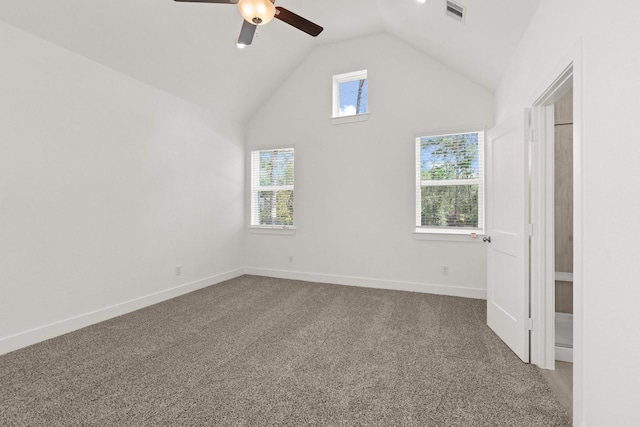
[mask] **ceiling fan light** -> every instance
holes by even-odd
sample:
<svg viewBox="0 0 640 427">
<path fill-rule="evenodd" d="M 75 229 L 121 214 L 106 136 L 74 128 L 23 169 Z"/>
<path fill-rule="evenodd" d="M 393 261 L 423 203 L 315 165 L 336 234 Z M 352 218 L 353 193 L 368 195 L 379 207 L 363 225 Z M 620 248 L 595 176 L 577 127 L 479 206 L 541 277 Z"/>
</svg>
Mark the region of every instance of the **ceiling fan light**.
<svg viewBox="0 0 640 427">
<path fill-rule="evenodd" d="M 238 0 L 238 7 L 241 14 L 246 21 L 255 25 L 263 25 L 272 20 L 276 12 L 274 4 L 271 0 Z"/>
</svg>

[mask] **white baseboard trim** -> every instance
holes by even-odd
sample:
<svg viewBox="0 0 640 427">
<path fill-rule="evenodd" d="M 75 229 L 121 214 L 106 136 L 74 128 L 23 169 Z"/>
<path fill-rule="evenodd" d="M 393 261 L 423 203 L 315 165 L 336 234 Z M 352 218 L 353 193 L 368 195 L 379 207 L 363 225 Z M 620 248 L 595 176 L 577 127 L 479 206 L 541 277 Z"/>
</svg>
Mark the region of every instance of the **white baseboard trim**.
<svg viewBox="0 0 640 427">
<path fill-rule="evenodd" d="M 573 363 L 573 348 L 563 347 L 559 346 L 555 346 L 555 360 L 558 361 L 568 362 Z"/>
<path fill-rule="evenodd" d="M 278 278 L 351 286 L 405 291 L 471 298 L 476 299 L 486 299 L 486 290 L 463 287 L 376 279 L 281 270 L 246 267 L 240 268 L 151 294 L 46 325 L 0 339 L 0 355 L 13 351 L 122 315 L 210 286 L 247 274 Z"/>
<path fill-rule="evenodd" d="M 399 281 L 393 281 L 377 279 L 323 274 L 294 271 L 246 267 L 244 272 L 247 274 L 270 277 L 314 282 L 382 289 L 407 291 L 414 292 L 471 298 L 476 299 L 486 299 L 486 290 L 473 288 Z"/>
<path fill-rule="evenodd" d="M 195 281 L 107 307 L 77 316 L 56 322 L 0 339 L 0 355 L 80 329 L 136 310 L 210 286 L 244 275 L 244 267 Z"/>
</svg>

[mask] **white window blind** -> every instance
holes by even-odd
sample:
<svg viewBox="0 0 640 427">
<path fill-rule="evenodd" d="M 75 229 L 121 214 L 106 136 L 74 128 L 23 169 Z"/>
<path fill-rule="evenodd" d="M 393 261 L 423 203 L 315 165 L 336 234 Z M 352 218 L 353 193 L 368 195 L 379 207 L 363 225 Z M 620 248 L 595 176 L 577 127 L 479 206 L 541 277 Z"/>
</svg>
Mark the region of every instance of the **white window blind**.
<svg viewBox="0 0 640 427">
<path fill-rule="evenodd" d="M 256 151 L 251 152 L 251 226 L 259 227 L 284 228 L 292 228 L 294 224 L 294 148 Z"/>
<path fill-rule="evenodd" d="M 484 131 L 422 136 L 416 138 L 416 223 L 417 231 L 452 232 L 482 232 L 484 227 Z"/>
</svg>

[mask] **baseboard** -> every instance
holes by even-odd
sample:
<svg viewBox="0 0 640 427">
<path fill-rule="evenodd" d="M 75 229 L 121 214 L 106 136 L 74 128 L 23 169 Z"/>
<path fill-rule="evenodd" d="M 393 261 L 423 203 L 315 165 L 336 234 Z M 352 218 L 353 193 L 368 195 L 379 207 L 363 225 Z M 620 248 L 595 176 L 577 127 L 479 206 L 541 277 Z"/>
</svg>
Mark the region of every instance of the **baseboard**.
<svg viewBox="0 0 640 427">
<path fill-rule="evenodd" d="M 0 339 L 0 355 L 86 327 L 178 296 L 247 274 L 279 278 L 352 286 L 405 291 L 462 297 L 477 299 L 486 299 L 486 290 L 462 287 L 376 279 L 281 270 L 245 267 L 205 278 L 189 283 L 87 313 L 26 331 Z"/>
<path fill-rule="evenodd" d="M 568 362 L 573 363 L 573 348 L 563 347 L 559 346 L 555 346 L 555 360 L 557 361 Z"/>
<path fill-rule="evenodd" d="M 555 360 L 573 363 L 573 348 L 572 350 L 573 342 L 572 334 L 573 322 L 573 314 L 556 312 L 555 315 Z"/>
<path fill-rule="evenodd" d="M 121 303 L 91 312 L 63 320 L 7 337 L 0 339 L 0 355 L 80 329 L 130 312 L 204 288 L 243 275 L 245 269 L 239 268 L 227 272 L 205 278 Z"/>
<path fill-rule="evenodd" d="M 465 287 L 398 281 L 393 281 L 377 279 L 323 274 L 294 271 L 246 267 L 244 272 L 247 274 L 287 279 L 352 286 L 393 290 L 397 290 L 442 295 L 462 297 L 477 299 L 486 299 L 486 290 Z"/>
</svg>

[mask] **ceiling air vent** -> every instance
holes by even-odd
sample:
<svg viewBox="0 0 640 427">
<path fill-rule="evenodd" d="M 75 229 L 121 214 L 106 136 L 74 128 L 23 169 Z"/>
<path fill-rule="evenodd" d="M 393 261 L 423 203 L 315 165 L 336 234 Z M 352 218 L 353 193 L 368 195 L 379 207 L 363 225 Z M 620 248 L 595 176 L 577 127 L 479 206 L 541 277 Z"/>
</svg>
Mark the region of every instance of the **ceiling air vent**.
<svg viewBox="0 0 640 427">
<path fill-rule="evenodd" d="M 465 13 L 464 6 L 449 0 L 446 0 L 446 14 L 460 22 L 464 22 Z"/>
</svg>

